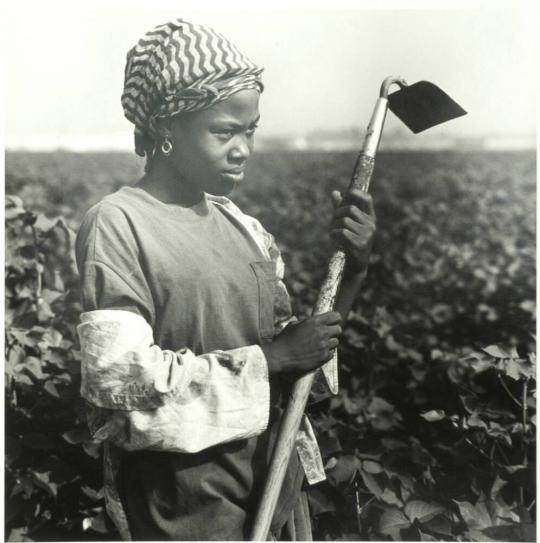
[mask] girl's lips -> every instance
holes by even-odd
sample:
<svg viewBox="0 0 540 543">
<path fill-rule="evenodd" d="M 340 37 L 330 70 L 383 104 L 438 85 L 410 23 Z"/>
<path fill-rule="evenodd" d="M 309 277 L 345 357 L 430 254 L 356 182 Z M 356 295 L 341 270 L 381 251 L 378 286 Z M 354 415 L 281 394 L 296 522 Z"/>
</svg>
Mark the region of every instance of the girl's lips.
<svg viewBox="0 0 540 543">
<path fill-rule="evenodd" d="M 232 180 L 237 182 L 242 180 L 244 176 L 244 169 L 239 169 L 237 170 L 227 170 L 222 172 L 222 177 Z"/>
</svg>

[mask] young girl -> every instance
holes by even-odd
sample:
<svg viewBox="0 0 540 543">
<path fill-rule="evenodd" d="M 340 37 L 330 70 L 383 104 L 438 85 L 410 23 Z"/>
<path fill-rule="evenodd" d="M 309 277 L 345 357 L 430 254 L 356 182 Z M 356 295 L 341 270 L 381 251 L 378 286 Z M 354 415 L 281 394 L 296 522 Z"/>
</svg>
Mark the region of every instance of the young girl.
<svg viewBox="0 0 540 543">
<path fill-rule="evenodd" d="M 145 174 L 136 185 L 123 187 L 88 210 L 79 231 L 76 245 L 84 312 L 79 326 L 82 354 L 82 396 L 87 400 L 89 425 L 95 438 L 104 441 L 105 494 L 107 509 L 124 540 L 246 540 L 262 489 L 279 419 L 293 377 L 327 364 L 337 346 L 341 320 L 346 315 L 365 272 L 375 226 L 371 198 L 355 191 L 342 203 L 339 193 L 333 193 L 335 210 L 329 233 L 347 250 L 348 263 L 334 311 L 298 322 L 291 314 L 289 299 L 283 280 L 283 265 L 277 245 L 256 219 L 243 214 L 226 196 L 243 180 L 259 117 L 258 102 L 262 89 L 261 70 L 218 32 L 178 19 L 149 31 L 128 54 L 122 103 L 127 118 L 135 124 L 136 153 L 146 157 Z M 307 500 L 301 489 L 305 479 L 312 484 L 325 478 L 321 459 L 309 421 L 305 417 L 269 534 L 272 539 L 311 539 Z M 318 373 L 320 383 L 333 368 Z"/>
</svg>

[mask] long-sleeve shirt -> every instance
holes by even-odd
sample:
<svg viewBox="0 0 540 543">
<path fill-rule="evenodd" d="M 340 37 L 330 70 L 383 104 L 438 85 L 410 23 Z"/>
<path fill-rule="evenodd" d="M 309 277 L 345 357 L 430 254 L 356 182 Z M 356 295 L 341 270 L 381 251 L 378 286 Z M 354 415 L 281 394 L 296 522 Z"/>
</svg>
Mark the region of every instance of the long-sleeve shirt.
<svg viewBox="0 0 540 543">
<path fill-rule="evenodd" d="M 243 539 L 246 517 L 260 489 L 259 477 L 266 464 L 272 429 L 270 391 L 275 395 L 277 386 L 270 387 L 266 363 L 260 346 L 293 321 L 288 294 L 282 281 L 283 263 L 273 239 L 255 219 L 244 215 L 229 199 L 206 196 L 192 209 L 163 203 L 138 187 L 124 187 L 88 211 L 77 238 L 77 259 L 81 275 L 84 314 L 79 329 L 83 358 L 82 394 L 89 404 L 89 421 L 96 438 L 105 440 L 105 489 L 108 510 L 123 538 L 140 537 L 183 539 Z M 324 479 L 324 473 L 313 433 L 306 418 L 297 443 L 299 456 L 310 483 Z M 292 488 L 300 479 L 292 466 L 289 482 Z M 326 375 L 333 376 L 336 368 L 325 367 Z M 215 522 L 201 527 L 210 516 Z M 290 505 L 283 499 L 283 510 Z"/>
</svg>

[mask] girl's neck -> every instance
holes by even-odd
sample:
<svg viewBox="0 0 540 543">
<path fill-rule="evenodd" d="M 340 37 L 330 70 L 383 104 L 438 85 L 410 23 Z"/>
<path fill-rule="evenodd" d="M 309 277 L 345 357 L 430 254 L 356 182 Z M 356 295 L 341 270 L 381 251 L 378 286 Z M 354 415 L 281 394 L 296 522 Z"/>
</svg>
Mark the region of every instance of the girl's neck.
<svg viewBox="0 0 540 543">
<path fill-rule="evenodd" d="M 203 196 L 203 191 L 198 187 L 189 184 L 184 181 L 180 175 L 176 172 L 158 156 L 153 161 L 150 169 L 139 181 L 136 185 L 145 190 L 153 196 L 165 203 L 171 203 L 185 207 L 191 207 L 198 203 Z"/>
</svg>

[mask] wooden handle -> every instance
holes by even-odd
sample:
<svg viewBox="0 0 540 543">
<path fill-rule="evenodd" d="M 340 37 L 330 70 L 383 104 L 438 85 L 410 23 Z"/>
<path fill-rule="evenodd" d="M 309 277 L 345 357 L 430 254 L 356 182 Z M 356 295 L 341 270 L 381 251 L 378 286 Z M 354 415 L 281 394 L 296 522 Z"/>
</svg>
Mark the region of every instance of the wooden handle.
<svg viewBox="0 0 540 543">
<path fill-rule="evenodd" d="M 355 165 L 349 189 L 359 189 L 365 192 L 368 192 L 371 179 L 375 163 L 375 158 L 361 152 L 358 157 Z"/>
<path fill-rule="evenodd" d="M 256 515 L 250 540 L 255 541 L 266 541 L 283 482 L 299 428 L 305 409 L 314 378 L 315 372 L 311 372 L 297 379 L 294 386 L 282 420 L 276 444 L 259 508 Z M 331 257 L 326 275 L 321 288 L 313 311 L 314 315 L 332 311 L 347 259 L 342 250 L 337 250 Z M 355 188 L 367 192 L 373 171 L 375 159 L 361 152 L 356 162 L 349 190 Z"/>
</svg>

